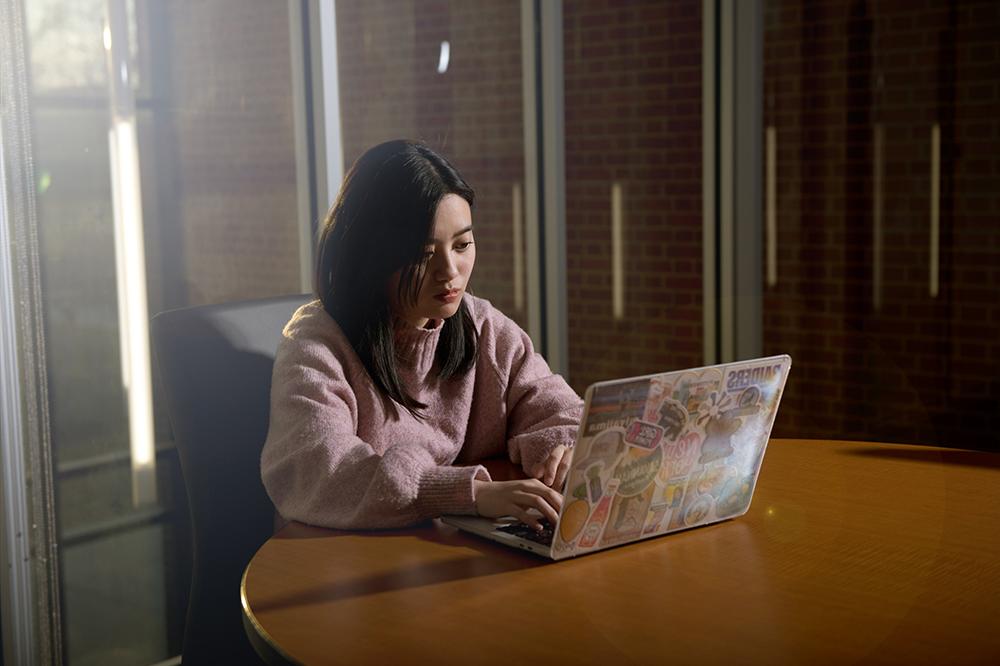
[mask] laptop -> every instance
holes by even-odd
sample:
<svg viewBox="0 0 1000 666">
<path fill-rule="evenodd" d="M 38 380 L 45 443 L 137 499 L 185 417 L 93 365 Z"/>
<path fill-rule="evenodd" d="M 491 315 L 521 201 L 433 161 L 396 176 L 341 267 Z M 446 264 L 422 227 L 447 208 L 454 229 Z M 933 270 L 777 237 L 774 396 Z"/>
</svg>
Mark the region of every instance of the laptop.
<svg viewBox="0 0 1000 666">
<path fill-rule="evenodd" d="M 445 524 L 558 561 L 641 540 L 738 517 L 748 510 L 791 363 L 788 354 L 737 362 L 596 383 L 587 388 L 583 413 L 563 492 L 564 500 L 557 522 L 540 533 L 513 518 L 493 519 L 474 516 L 442 516 Z"/>
</svg>

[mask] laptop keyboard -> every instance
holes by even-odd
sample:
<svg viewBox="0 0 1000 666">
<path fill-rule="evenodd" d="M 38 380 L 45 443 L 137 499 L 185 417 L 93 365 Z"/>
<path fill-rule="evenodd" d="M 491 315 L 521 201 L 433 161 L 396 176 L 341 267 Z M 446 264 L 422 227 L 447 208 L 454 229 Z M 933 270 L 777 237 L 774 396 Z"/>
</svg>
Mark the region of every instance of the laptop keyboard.
<svg viewBox="0 0 1000 666">
<path fill-rule="evenodd" d="M 553 540 L 554 532 L 554 527 L 548 520 L 540 519 L 543 529 L 539 531 L 532 527 L 524 523 L 518 523 L 497 527 L 497 530 L 544 545 L 551 545 Z"/>
</svg>

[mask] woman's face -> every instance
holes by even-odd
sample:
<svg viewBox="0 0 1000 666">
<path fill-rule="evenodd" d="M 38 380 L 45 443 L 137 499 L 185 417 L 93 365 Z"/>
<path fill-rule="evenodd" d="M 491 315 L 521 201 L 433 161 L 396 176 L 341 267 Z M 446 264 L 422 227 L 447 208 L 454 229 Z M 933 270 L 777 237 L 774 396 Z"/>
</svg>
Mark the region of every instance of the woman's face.
<svg viewBox="0 0 1000 666">
<path fill-rule="evenodd" d="M 397 299 L 400 270 L 393 274 L 389 284 L 390 296 L 396 315 L 414 326 L 421 328 L 427 326 L 430 320 L 444 320 L 457 312 L 472 272 L 475 260 L 475 248 L 473 240 L 471 207 L 460 195 L 448 194 L 442 198 L 437 208 L 432 226 L 432 238 L 428 240 L 424 255 L 423 280 L 415 304 L 402 304 Z"/>
</svg>

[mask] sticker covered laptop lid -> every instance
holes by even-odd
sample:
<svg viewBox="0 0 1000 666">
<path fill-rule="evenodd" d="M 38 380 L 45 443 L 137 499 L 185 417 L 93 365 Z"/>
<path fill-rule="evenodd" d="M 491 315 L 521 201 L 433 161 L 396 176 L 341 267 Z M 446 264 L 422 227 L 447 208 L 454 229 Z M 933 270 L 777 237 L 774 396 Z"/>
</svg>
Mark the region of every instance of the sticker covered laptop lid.
<svg viewBox="0 0 1000 666">
<path fill-rule="evenodd" d="M 583 422 L 565 487 L 564 505 L 553 541 L 553 557 L 559 559 L 742 515 L 747 511 L 792 358 L 784 355 L 767 358 L 595 384 L 588 389 Z"/>
</svg>

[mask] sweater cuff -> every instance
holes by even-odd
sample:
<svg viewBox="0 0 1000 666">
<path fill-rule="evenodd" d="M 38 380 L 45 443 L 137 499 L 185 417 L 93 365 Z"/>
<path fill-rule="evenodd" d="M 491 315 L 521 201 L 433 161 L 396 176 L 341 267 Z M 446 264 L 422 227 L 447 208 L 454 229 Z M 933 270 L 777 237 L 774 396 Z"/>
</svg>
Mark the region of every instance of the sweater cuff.
<svg viewBox="0 0 1000 666">
<path fill-rule="evenodd" d="M 541 462 L 556 448 L 561 445 L 574 446 L 578 426 L 560 426 L 549 428 L 543 431 L 519 436 L 522 440 L 519 444 L 522 469 L 530 476 L 530 469 Z"/>
<path fill-rule="evenodd" d="M 467 467 L 439 466 L 431 467 L 424 472 L 420 479 L 418 496 L 421 506 L 420 514 L 436 516 L 451 514 L 476 515 L 473 489 L 473 479 L 488 480 L 489 476 L 484 467 L 476 465 Z"/>
</svg>

